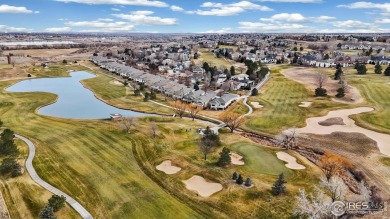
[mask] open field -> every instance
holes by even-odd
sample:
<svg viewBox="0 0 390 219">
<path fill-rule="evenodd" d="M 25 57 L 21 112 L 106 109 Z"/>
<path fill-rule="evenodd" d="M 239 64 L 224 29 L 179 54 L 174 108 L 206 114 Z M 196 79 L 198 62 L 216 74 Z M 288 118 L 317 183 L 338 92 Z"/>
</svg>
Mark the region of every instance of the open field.
<svg viewBox="0 0 390 219">
<path fill-rule="evenodd" d="M 219 45 L 219 48 L 224 48 L 233 49 L 233 51 L 237 51 L 238 47 L 239 46 L 231 45 Z"/>
<path fill-rule="evenodd" d="M 7 205 L 11 218 L 22 218 L 26 219 L 31 218 L 37 218 L 39 213 L 47 203 L 47 201 L 51 196 L 52 194 L 43 188 L 36 184 L 25 170 L 22 176 L 15 178 L 11 178 L 5 179 L 3 176 L 1 179 L 1 183 L 0 188 Z M 77 212 L 73 210 L 70 206 L 66 204 L 64 208 L 55 214 L 61 218 L 80 218 Z M 16 139 L 16 143 L 21 153 L 20 157 L 18 160 L 23 167 L 28 154 L 28 149 L 24 142 Z"/>
<path fill-rule="evenodd" d="M 204 62 L 207 62 L 211 67 L 214 66 L 221 70 L 224 70 L 224 68 L 230 69 L 230 68 L 235 62 L 231 60 L 227 59 L 225 59 L 222 55 L 221 58 L 217 58 L 212 52 L 210 52 L 206 49 L 200 49 L 198 53 L 200 54 L 200 56 L 197 61 L 196 59 L 195 61 L 200 65 Z"/>
<path fill-rule="evenodd" d="M 70 49 L 40 49 L 20 50 L 8 50 L 3 53 L 7 53 L 6 54 L 10 53 L 14 54 L 16 56 L 29 56 L 39 58 L 51 58 L 57 56 L 61 56 L 70 54 L 80 49 L 76 48 L 72 48 Z"/>
</svg>

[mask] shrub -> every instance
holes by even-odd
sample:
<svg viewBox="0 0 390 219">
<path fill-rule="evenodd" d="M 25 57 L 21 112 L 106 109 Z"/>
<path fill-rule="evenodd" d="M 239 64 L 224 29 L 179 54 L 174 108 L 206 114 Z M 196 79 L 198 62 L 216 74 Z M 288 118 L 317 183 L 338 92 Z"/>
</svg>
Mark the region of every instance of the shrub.
<svg viewBox="0 0 390 219">
<path fill-rule="evenodd" d="M 32 77 L 31 74 L 27 74 L 27 77 Z"/>
</svg>

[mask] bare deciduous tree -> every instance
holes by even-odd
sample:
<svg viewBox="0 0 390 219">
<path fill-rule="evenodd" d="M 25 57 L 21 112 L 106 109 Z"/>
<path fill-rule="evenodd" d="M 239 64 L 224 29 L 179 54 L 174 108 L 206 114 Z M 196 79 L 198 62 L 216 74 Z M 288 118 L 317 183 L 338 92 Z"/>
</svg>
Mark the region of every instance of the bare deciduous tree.
<svg viewBox="0 0 390 219">
<path fill-rule="evenodd" d="M 202 107 L 196 104 L 192 104 L 194 103 L 188 105 L 190 106 L 188 107 L 190 112 L 190 115 L 193 121 L 194 121 L 194 120 L 199 112 L 202 110 Z"/>
<path fill-rule="evenodd" d="M 361 201 L 370 201 L 371 193 L 370 189 L 366 186 L 364 181 L 362 181 L 359 183 L 360 197 Z"/>
<path fill-rule="evenodd" d="M 134 126 L 137 125 L 137 118 L 135 117 L 122 117 L 120 121 L 123 127 L 126 129 L 127 133 L 130 133 L 130 129 Z"/>
<path fill-rule="evenodd" d="M 174 101 L 169 105 L 171 105 L 176 115 L 177 115 L 181 118 L 182 118 L 186 111 L 187 106 L 188 105 L 180 101 Z"/>
<path fill-rule="evenodd" d="M 208 159 L 207 158 L 207 156 L 211 150 L 214 146 L 215 145 L 213 141 L 214 140 L 209 139 L 205 139 L 203 140 L 199 140 L 198 143 L 198 147 L 200 151 L 204 156 L 204 160 Z"/>
<path fill-rule="evenodd" d="M 315 192 L 316 193 L 307 195 L 304 189 L 300 189 L 297 198 L 296 208 L 294 210 L 294 214 L 303 217 L 313 219 L 318 219 L 327 218 L 332 215 L 330 215 L 330 209 L 331 203 L 329 198 L 327 198 L 323 191 L 319 188 L 315 186 Z"/>
<path fill-rule="evenodd" d="M 322 157 L 321 157 L 319 165 L 322 169 L 326 177 L 327 181 L 329 181 L 330 180 L 332 176 L 336 175 L 341 171 L 344 169 L 348 169 L 351 165 L 349 161 L 344 158 L 326 151 Z"/>
<path fill-rule="evenodd" d="M 280 145 L 288 150 L 292 149 L 297 148 L 297 137 L 298 135 L 296 131 L 296 128 L 293 128 L 292 130 L 288 132 L 284 132 L 276 137 L 276 138 L 280 143 Z"/>
<path fill-rule="evenodd" d="M 329 180 L 328 180 L 325 178 L 321 178 L 321 183 L 328 192 L 329 192 L 332 202 L 337 201 L 339 201 L 343 199 L 345 195 L 346 186 L 341 178 L 337 177 L 338 176 L 334 176 Z"/>
<path fill-rule="evenodd" d="M 317 74 L 317 78 L 318 86 L 319 88 L 323 88 L 323 86 L 327 80 L 328 78 L 329 77 L 325 74 L 321 72 L 318 72 Z"/>
<path fill-rule="evenodd" d="M 150 126 L 151 130 L 152 134 L 153 134 L 153 138 L 156 136 L 158 128 L 156 124 L 157 123 L 151 123 L 151 128 Z"/>
<path fill-rule="evenodd" d="M 243 117 L 239 114 L 231 112 L 225 112 L 220 116 L 220 120 L 224 122 L 226 125 L 231 131 L 232 132 L 236 129 L 240 127 L 244 122 L 245 121 L 244 117 Z"/>
</svg>

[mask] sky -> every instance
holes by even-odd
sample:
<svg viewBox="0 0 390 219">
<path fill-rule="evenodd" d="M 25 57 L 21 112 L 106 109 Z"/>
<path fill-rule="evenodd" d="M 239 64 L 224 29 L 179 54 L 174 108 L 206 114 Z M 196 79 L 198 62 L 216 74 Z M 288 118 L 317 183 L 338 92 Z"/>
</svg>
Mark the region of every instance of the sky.
<svg viewBox="0 0 390 219">
<path fill-rule="evenodd" d="M 302 33 L 390 33 L 390 2 L 383 1 L 325 0 L 217 0 L 213 1 L 197 0 L 0 0 L 0 32 L 72 32 L 135 33 L 143 32 L 154 33 Z"/>
</svg>

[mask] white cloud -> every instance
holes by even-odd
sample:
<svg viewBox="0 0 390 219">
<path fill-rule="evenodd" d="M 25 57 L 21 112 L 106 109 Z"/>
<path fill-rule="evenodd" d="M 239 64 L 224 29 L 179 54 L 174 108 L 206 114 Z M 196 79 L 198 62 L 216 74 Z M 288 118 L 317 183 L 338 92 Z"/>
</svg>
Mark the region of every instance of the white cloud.
<svg viewBox="0 0 390 219">
<path fill-rule="evenodd" d="M 286 23 L 294 23 L 311 22 L 315 22 L 320 23 L 335 19 L 335 17 L 326 16 L 312 17 L 306 17 L 298 13 L 290 13 L 292 14 L 286 13 L 279 13 L 281 14 L 276 14 L 272 16 L 269 18 L 260 18 L 260 21 L 267 22 L 278 23 L 282 22 Z"/>
<path fill-rule="evenodd" d="M 169 8 L 173 11 L 184 11 L 184 9 L 178 6 L 174 5 L 173 5 Z"/>
<path fill-rule="evenodd" d="M 223 28 L 219 30 L 210 30 L 203 32 L 200 33 L 215 33 L 219 34 L 230 33 L 232 32 L 232 28 Z"/>
<path fill-rule="evenodd" d="M 48 32 L 54 32 L 52 33 L 61 32 L 68 32 L 72 29 L 69 27 L 54 27 L 50 28 L 47 28 L 43 31 Z"/>
<path fill-rule="evenodd" d="M 115 21 L 113 19 L 107 18 L 98 18 L 97 21 L 110 22 Z"/>
<path fill-rule="evenodd" d="M 154 14 L 154 12 L 152 11 L 148 11 L 144 10 L 146 11 L 135 11 L 131 12 L 132 15 L 136 15 L 145 16 Z"/>
<path fill-rule="evenodd" d="M 381 19 L 376 21 L 375 23 L 386 24 L 390 24 L 390 19 L 386 18 L 385 19 Z"/>
<path fill-rule="evenodd" d="M 99 4 L 126 5 L 145 6 L 162 7 L 166 7 L 170 6 L 166 3 L 161 1 L 151 0 L 53 0 L 55 1 L 68 3 L 71 2 L 75 3 L 92 4 Z"/>
<path fill-rule="evenodd" d="M 362 2 L 357 2 L 345 5 L 339 5 L 336 7 L 342 7 L 352 9 L 377 9 L 382 10 L 388 13 L 390 13 L 390 3 L 376 3 L 361 1 Z"/>
<path fill-rule="evenodd" d="M 4 25 L 0 25 L 0 32 L 26 32 L 31 31 L 31 29 L 25 28 L 12 27 Z"/>
<path fill-rule="evenodd" d="M 33 12 L 33 11 L 28 9 L 25 7 L 19 7 L 7 5 L 0 5 L 0 13 L 39 13 L 39 11 Z"/>
<path fill-rule="evenodd" d="M 286 13 L 279 13 L 281 14 L 276 14 L 272 16 L 269 18 L 260 18 L 261 21 L 276 22 L 280 21 L 285 22 L 303 22 L 307 19 L 305 17 L 298 13 L 294 13 L 290 14 Z"/>
<path fill-rule="evenodd" d="M 337 29 L 334 28 L 330 29 L 321 29 L 316 31 L 316 32 L 321 33 L 388 33 L 390 30 L 390 29 L 375 29 L 371 30 L 363 29 L 345 29 L 341 28 Z"/>
<path fill-rule="evenodd" d="M 259 0 L 262 2 L 276 2 L 291 3 L 320 3 L 323 1 L 321 0 Z"/>
<path fill-rule="evenodd" d="M 361 21 L 355 20 L 347 20 L 345 21 L 339 21 L 333 22 L 333 26 L 340 28 L 346 28 L 367 29 L 371 29 L 374 25 L 370 23 L 366 23 Z"/>
<path fill-rule="evenodd" d="M 335 17 L 327 16 L 321 16 L 317 17 L 313 17 L 309 19 L 311 19 L 315 22 L 323 23 L 324 22 L 328 22 L 328 21 L 336 19 Z"/>
<path fill-rule="evenodd" d="M 121 9 L 115 8 L 111 8 L 112 11 L 121 11 Z"/>
<path fill-rule="evenodd" d="M 208 16 L 227 16 L 236 15 L 244 12 L 248 10 L 249 10 L 272 11 L 273 9 L 247 1 L 242 1 L 238 2 L 229 4 L 225 4 L 212 2 L 206 2 L 201 5 L 202 8 L 210 8 L 207 10 L 201 10 L 199 9 L 195 11 L 187 11 L 186 13 L 190 14 L 194 14 Z"/>
<path fill-rule="evenodd" d="M 152 16 L 148 16 L 154 13 L 151 11 L 135 11 L 128 14 L 113 14 L 115 17 L 130 21 L 132 24 L 137 25 L 144 25 L 167 26 L 176 25 L 177 23 L 177 19 L 175 18 L 164 18 Z"/>
<path fill-rule="evenodd" d="M 100 20 L 96 20 L 94 21 L 76 21 L 78 22 L 71 21 L 64 23 L 68 26 L 74 27 L 93 28 L 95 29 L 91 30 L 84 30 L 84 32 L 112 32 L 129 31 L 133 30 L 134 26 L 134 25 L 127 22 L 117 22 L 119 21 L 113 22 L 109 22 Z"/>
<path fill-rule="evenodd" d="M 271 23 L 251 22 L 239 22 L 239 28 L 246 32 L 302 32 L 307 30 L 310 29 L 310 28 L 301 24 L 294 24 L 288 23 L 286 24 L 278 23 L 273 24 Z"/>
</svg>

